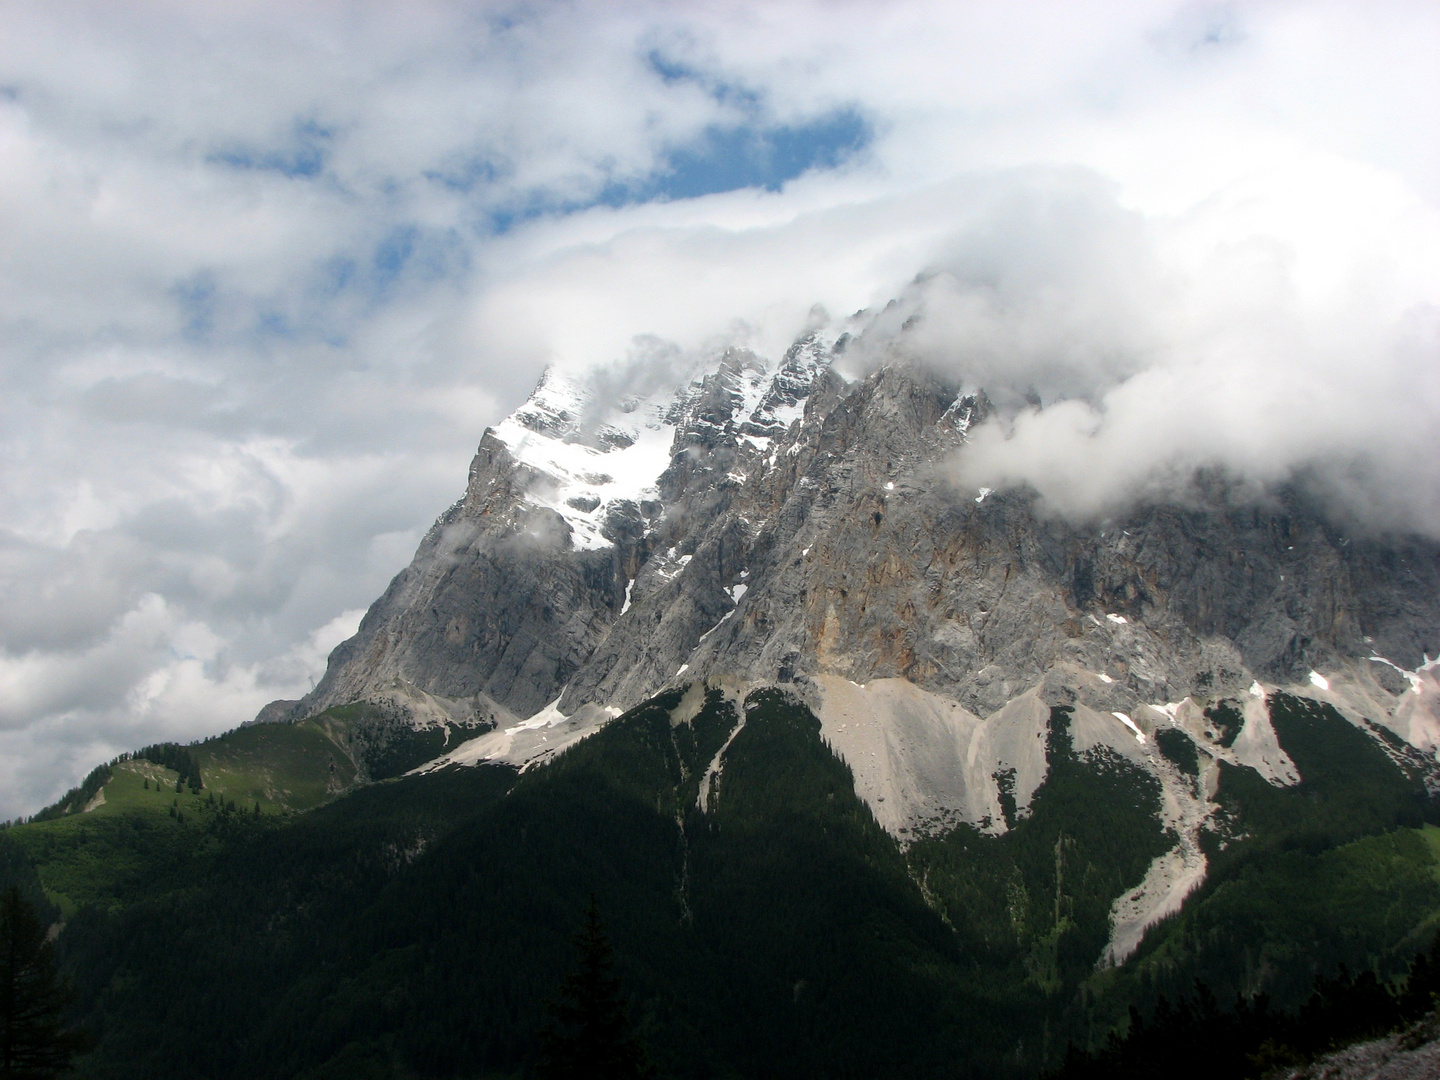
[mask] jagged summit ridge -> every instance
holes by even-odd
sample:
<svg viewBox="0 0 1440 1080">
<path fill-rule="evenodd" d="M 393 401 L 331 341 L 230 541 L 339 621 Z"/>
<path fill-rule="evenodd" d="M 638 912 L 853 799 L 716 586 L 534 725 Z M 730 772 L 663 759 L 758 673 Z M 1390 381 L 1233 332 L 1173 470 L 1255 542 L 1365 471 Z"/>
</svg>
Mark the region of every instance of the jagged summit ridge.
<svg viewBox="0 0 1440 1080">
<path fill-rule="evenodd" d="M 973 429 L 994 411 L 985 393 L 900 359 L 848 382 L 831 362 L 846 340 L 806 335 L 776 364 L 745 350 L 729 349 L 674 384 L 627 389 L 548 372 L 526 404 L 481 439 L 464 496 L 434 524 L 409 568 L 398 575 L 292 717 L 359 700 L 425 701 L 431 711 L 512 718 L 448 760 L 538 762 L 669 685 L 786 686 L 810 704 L 881 825 L 902 841 L 960 822 L 1003 832 L 1002 793 L 1022 812 L 1046 772 L 1043 732 L 1051 708 L 1072 709 L 1080 751 L 1119 755 L 1160 780 L 1177 845 L 1117 910 L 1112 959 L 1121 958 L 1156 914 L 1172 909 L 1205 874 L 1196 836 L 1215 806 L 1155 750 L 1157 731 L 1179 730 L 1215 762 L 1253 769 L 1277 786 L 1300 779 L 1269 728 L 1265 697 L 1277 688 L 1327 701 L 1380 740 L 1378 724 L 1408 742 L 1407 766 L 1435 772 L 1440 730 L 1432 655 L 1440 644 L 1440 546 L 1423 538 L 1344 536 L 1299 492 L 1277 488 L 1264 503 L 1238 498 L 1221 478 L 1200 477 L 1184 503 L 1140 503 L 1106 523 L 1076 523 L 1038 513 L 1031 492 L 962 490 L 949 479 Z M 1230 702 L 1242 720 L 1230 743 L 1207 717 L 1213 703 Z"/>
<path fill-rule="evenodd" d="M 827 344 L 814 333 L 797 342 L 774 369 L 748 350 L 726 349 L 713 369 L 680 384 L 637 394 L 603 386 L 548 368 L 525 404 L 486 434 L 526 471 L 522 502 L 529 507 L 553 510 L 570 530 L 570 542 L 578 549 L 597 549 L 614 543 L 605 525 L 609 519 L 632 517 L 636 509 L 655 517 L 666 499 L 673 499 L 691 478 L 687 462 L 737 436 L 763 452 L 798 419 L 818 372 L 830 362 Z"/>
<path fill-rule="evenodd" d="M 1369 655 L 1391 656 L 1407 671 L 1438 641 L 1436 545 L 1413 538 L 1352 543 L 1292 496 L 1277 508 L 1231 503 L 1221 489 L 1203 506 L 1138 505 L 1122 519 L 1089 527 L 1038 516 L 1026 492 L 961 492 L 947 480 L 947 465 L 992 408 L 981 390 L 957 388 L 914 366 L 896 363 L 849 384 L 829 364 L 837 343 L 808 334 L 773 365 L 745 350 L 728 350 L 677 385 L 597 399 L 594 386 L 548 371 L 529 401 L 481 440 L 464 497 L 434 525 L 411 566 L 397 578 L 300 711 L 371 693 L 396 678 L 446 698 L 483 692 L 522 716 L 557 698 L 567 714 L 587 702 L 626 708 L 677 676 L 740 677 L 767 684 L 825 672 L 861 682 L 899 676 L 985 716 L 1029 690 L 1060 662 L 1106 676 L 1109 711 L 1203 694 L 1238 694 L 1258 676 L 1279 686 Z"/>
<path fill-rule="evenodd" d="M 525 404 L 481 438 L 464 496 L 430 529 L 411 567 L 401 573 L 363 621 L 359 634 L 338 649 L 320 686 L 287 714 L 303 714 L 389 692 L 397 680 L 450 699 L 482 695 L 522 715 L 531 715 L 563 691 L 619 619 L 681 577 L 693 557 L 682 522 L 695 522 L 686 495 L 713 488 L 737 490 L 799 417 L 809 391 L 826 377 L 832 341 L 808 334 L 774 368 L 744 350 L 727 350 L 710 370 L 648 392 L 599 395 L 595 385 L 549 370 Z M 699 618 L 708 618 L 716 602 L 733 608 L 734 599 L 722 589 L 719 597 L 701 600 Z M 657 686 L 676 668 L 652 671 Z M 695 639 L 714 623 L 693 630 Z"/>
</svg>

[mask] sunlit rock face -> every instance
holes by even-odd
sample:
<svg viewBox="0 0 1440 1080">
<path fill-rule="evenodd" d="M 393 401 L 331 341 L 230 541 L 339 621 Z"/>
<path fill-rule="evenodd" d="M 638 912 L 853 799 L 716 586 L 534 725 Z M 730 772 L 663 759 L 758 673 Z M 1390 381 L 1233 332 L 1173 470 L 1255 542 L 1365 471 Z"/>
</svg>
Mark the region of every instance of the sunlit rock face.
<svg viewBox="0 0 1440 1080">
<path fill-rule="evenodd" d="M 1017 813 L 1044 773 L 1043 736 L 1015 742 L 1006 724 L 1032 725 L 1051 706 L 1082 710 L 1084 738 L 1166 773 L 1152 736 L 1159 727 L 1182 728 L 1207 755 L 1258 769 L 1274 784 L 1294 783 L 1293 767 L 1265 732 L 1265 694 L 1278 687 L 1327 700 L 1356 722 L 1386 725 L 1431 769 L 1440 739 L 1432 658 L 1440 649 L 1440 546 L 1423 539 L 1345 531 L 1295 489 L 1256 493 L 1204 472 L 1164 498 L 1138 502 L 1110 520 L 1078 522 L 1043 513 L 1029 490 L 967 490 L 954 481 L 972 428 L 995 414 L 983 388 L 955 385 L 900 357 L 848 381 L 838 373 L 849 339 L 810 333 L 776 361 L 732 348 L 659 390 L 547 373 L 527 402 L 481 439 L 463 496 L 442 515 L 351 639 L 333 652 L 326 677 L 304 701 L 266 714 L 294 718 L 358 700 L 384 701 L 423 723 L 546 716 L 586 732 L 669 685 L 788 686 L 820 712 L 833 746 L 889 760 L 879 771 L 856 765 L 857 787 L 896 836 L 960 819 L 1002 829 L 1000 776 L 1021 778 Z M 1245 730 L 1229 734 L 1210 715 L 1224 702 Z M 1205 817 L 1176 794 L 1175 825 Z"/>
<path fill-rule="evenodd" d="M 446 755 L 454 763 L 537 764 L 668 686 L 709 684 L 739 697 L 760 686 L 783 686 L 810 706 L 880 824 L 903 843 L 965 823 L 996 834 L 1012 827 L 1045 777 L 1052 709 L 1066 709 L 1076 753 L 1130 761 L 1158 779 L 1175 845 L 1116 906 L 1108 962 L 1122 962 L 1154 921 L 1175 910 L 1207 871 L 1197 838 L 1212 820 L 1219 763 L 1252 769 L 1278 787 L 1302 779 L 1271 728 L 1267 700 L 1275 689 L 1323 700 L 1377 739 L 1397 764 L 1439 788 L 1440 544 L 1340 527 L 1296 488 L 1261 492 L 1200 471 L 1180 490 L 1138 502 L 1109 520 L 1076 521 L 1045 513 L 1030 490 L 965 489 L 955 480 L 973 428 L 997 413 L 982 387 L 959 386 L 900 356 L 847 380 L 845 335 L 808 334 L 776 361 L 734 348 L 656 388 L 548 372 L 522 407 L 482 437 L 463 496 L 442 515 L 306 700 L 267 707 L 264 720 L 293 719 L 363 700 L 419 726 L 460 723 L 494 731 Z M 1176 767 L 1174 739 L 1195 746 L 1193 770 Z"/>
<path fill-rule="evenodd" d="M 1138 703 L 1239 693 L 1253 681 L 1305 684 L 1309 673 L 1376 656 L 1377 689 L 1440 651 L 1440 575 L 1434 543 L 1345 534 L 1291 491 L 1241 499 L 1222 478 L 1201 476 L 1170 502 L 1140 504 L 1112 520 L 1078 523 L 1041 515 L 1027 491 L 963 491 L 950 480 L 971 428 L 992 411 L 982 389 L 954 386 L 902 361 L 847 383 L 830 366 L 840 344 L 811 334 L 776 362 L 733 349 L 679 386 L 639 396 L 548 373 L 527 403 L 481 439 L 464 496 L 444 514 L 299 711 L 355 699 L 398 679 L 447 698 L 483 693 L 522 716 L 559 697 L 565 712 L 591 701 L 626 708 L 678 676 L 730 676 L 781 683 L 826 673 L 860 682 L 900 677 L 985 715 L 1031 688 L 1061 662 L 1106 678 L 1102 704 L 1124 711 Z M 1391 693 L 1411 692 L 1403 677 Z"/>
</svg>

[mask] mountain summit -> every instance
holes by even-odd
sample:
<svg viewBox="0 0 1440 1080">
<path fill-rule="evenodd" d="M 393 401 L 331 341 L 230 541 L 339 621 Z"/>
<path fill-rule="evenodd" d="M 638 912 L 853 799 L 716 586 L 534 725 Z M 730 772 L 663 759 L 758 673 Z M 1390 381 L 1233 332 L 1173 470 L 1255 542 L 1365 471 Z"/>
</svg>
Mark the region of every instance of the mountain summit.
<svg viewBox="0 0 1440 1080">
<path fill-rule="evenodd" d="M 157 744 L 101 765 L 59 803 L 0 833 L 0 877 L 66 925 L 56 942 L 97 1047 L 76 1065 L 86 1080 L 124 1080 L 172 1070 L 269 1080 L 520 1075 L 537 1062 L 546 1008 L 573 961 L 563 944 L 587 913 L 603 912 L 619 986 L 661 1076 L 1003 1078 L 1022 1080 L 1151 1053 L 1194 1070 L 1184 1040 L 1240 1031 L 1223 1076 L 1248 1077 L 1254 1057 L 1295 1062 L 1341 1038 L 1368 1038 L 1429 1008 L 1440 880 L 1440 544 L 1343 525 L 1298 482 L 1266 491 L 1211 470 L 1101 521 L 1056 517 L 1032 490 L 971 488 L 959 478 L 1016 396 L 956 382 L 871 340 L 859 318 L 844 333 L 807 333 L 777 359 L 729 348 L 692 369 L 660 362 L 580 375 L 550 370 L 519 410 L 482 436 L 463 496 L 443 514 L 305 700 L 269 704 L 255 723 L 193 745 Z"/>
<path fill-rule="evenodd" d="M 856 790 L 885 830 L 904 844 L 963 823 L 998 836 L 1024 817 L 1045 776 L 1052 709 L 1065 708 L 1075 752 L 1125 760 L 1156 779 L 1173 845 L 1114 906 L 1107 962 L 1123 961 L 1149 925 L 1175 910 L 1207 874 L 1199 833 L 1216 822 L 1215 787 L 1222 762 L 1283 788 L 1302 779 L 1270 721 L 1268 699 L 1277 691 L 1332 706 L 1397 762 L 1440 787 L 1440 668 L 1440 544 L 1342 530 L 1296 486 L 1257 493 L 1203 471 L 1171 499 L 1142 501 L 1108 521 L 1074 522 L 1043 513 L 1028 490 L 965 490 L 953 480 L 971 429 L 995 412 L 983 388 L 955 385 L 919 364 L 897 358 L 851 381 L 837 371 L 854 338 L 810 332 L 775 362 L 735 348 L 673 384 L 546 372 L 527 402 L 480 440 L 463 497 L 445 512 L 305 700 L 268 706 L 264 718 L 300 719 L 362 702 L 401 727 L 487 729 L 426 767 L 493 762 L 523 767 L 548 759 L 666 688 L 718 688 L 738 703 L 757 688 L 780 687 L 819 716 L 824 741 L 852 768 Z"/>
</svg>

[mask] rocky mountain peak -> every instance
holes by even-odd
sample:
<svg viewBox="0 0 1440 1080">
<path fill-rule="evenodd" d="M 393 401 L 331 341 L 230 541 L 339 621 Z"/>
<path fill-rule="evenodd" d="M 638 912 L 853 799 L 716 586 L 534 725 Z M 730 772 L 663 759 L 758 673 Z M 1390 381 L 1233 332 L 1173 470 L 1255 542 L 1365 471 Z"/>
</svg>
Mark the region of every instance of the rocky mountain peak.
<svg viewBox="0 0 1440 1080">
<path fill-rule="evenodd" d="M 1325 700 L 1375 737 L 1383 727 L 1434 777 L 1440 718 L 1431 655 L 1440 651 L 1440 545 L 1418 537 L 1346 537 L 1296 489 L 1276 488 L 1260 503 L 1217 476 L 1199 476 L 1181 500 L 1138 503 L 1107 522 L 1073 522 L 1041 513 L 1028 490 L 966 490 L 955 481 L 955 461 L 994 408 L 981 388 L 959 386 L 921 365 L 899 359 L 850 382 L 831 363 L 844 342 L 808 334 L 777 363 L 734 349 L 679 385 L 623 394 L 548 372 L 526 404 L 482 437 L 464 497 L 442 516 L 351 639 L 335 650 L 323 681 L 288 717 L 382 697 L 423 725 L 452 716 L 515 716 L 515 726 L 449 760 L 503 760 L 522 767 L 550 756 L 668 686 L 783 687 L 814 708 L 830 745 L 852 765 L 858 791 L 888 830 L 905 839 L 961 820 L 1003 832 L 1002 796 L 1020 813 L 1045 773 L 1049 710 L 1068 709 L 1077 750 L 1117 755 L 1152 772 L 1164 787 L 1180 846 L 1162 869 L 1174 904 L 1205 874 L 1196 832 L 1213 814 L 1203 779 L 1183 777 L 1157 748 L 1157 731 L 1179 731 L 1214 771 L 1223 760 L 1285 786 L 1300 778 L 1270 729 L 1266 701 L 1275 689 Z M 1131 897 L 1133 922 L 1157 913 Z"/>
<path fill-rule="evenodd" d="M 462 603 L 455 562 L 522 560 L 531 569 L 554 564 L 535 585 L 555 600 L 540 607 L 581 645 L 569 662 L 554 666 L 554 642 L 503 640 L 503 650 L 549 672 L 526 697 L 564 690 L 564 708 L 619 693 L 605 703 L 625 707 L 664 684 L 679 667 L 767 682 L 806 672 L 907 679 L 982 712 L 999 708 L 1062 661 L 1109 674 L 1123 690 L 1149 700 L 1176 699 L 1206 687 L 1233 690 L 1258 676 L 1294 682 L 1313 668 L 1378 651 L 1410 668 L 1424 660 L 1422 644 L 1439 637 L 1432 608 L 1412 598 L 1436 592 L 1435 546 L 1416 539 L 1381 543 L 1339 537 L 1316 510 L 1282 491 L 1279 505 L 1233 504 L 1222 483 L 1197 504 L 1136 506 L 1119 519 L 1088 527 L 1038 515 L 1027 492 L 961 491 L 949 478 L 970 429 L 993 411 L 983 390 L 958 388 L 915 365 L 891 364 L 850 385 L 829 366 L 837 344 L 812 334 L 798 340 L 773 367 L 748 350 L 726 350 L 708 371 L 676 388 L 600 402 L 583 382 L 548 371 L 528 401 L 481 439 L 463 500 L 443 516 L 386 597 L 411 579 L 444 576 L 423 589 L 429 600 Z M 385 633 L 386 652 L 410 656 L 393 675 L 431 667 L 400 634 Z M 443 694 L 494 676 L 474 671 L 422 687 Z M 368 620 L 425 619 L 382 598 Z M 1382 547 L 1400 577 L 1374 569 Z M 501 637 L 470 641 L 479 652 L 502 647 Z M 307 708 L 328 700 L 329 675 Z M 652 625 L 638 612 L 650 604 L 662 609 Z"/>
</svg>

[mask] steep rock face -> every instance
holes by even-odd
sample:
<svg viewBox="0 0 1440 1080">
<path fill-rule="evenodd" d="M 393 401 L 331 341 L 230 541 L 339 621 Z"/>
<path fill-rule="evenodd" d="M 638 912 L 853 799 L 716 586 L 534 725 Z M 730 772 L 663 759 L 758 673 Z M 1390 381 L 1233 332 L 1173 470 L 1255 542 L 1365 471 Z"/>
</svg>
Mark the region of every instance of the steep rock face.
<svg viewBox="0 0 1440 1080">
<path fill-rule="evenodd" d="M 291 718 L 385 693 L 399 681 L 441 697 L 463 699 L 481 694 L 520 716 L 532 715 L 571 684 L 565 711 L 612 696 L 631 704 L 663 685 L 679 666 L 674 657 L 688 651 L 735 603 L 720 579 L 734 579 L 749 538 L 726 509 L 767 447 L 794 422 L 816 376 L 825 372 L 826 347 L 817 337 L 799 341 L 774 373 L 750 353 L 727 351 L 715 367 L 673 392 L 603 401 L 589 388 L 548 372 L 529 401 L 496 430 L 487 431 L 473 460 L 465 495 L 432 526 L 410 567 L 397 576 L 363 621 L 358 633 L 334 651 L 326 675 L 311 695 L 285 712 Z"/>
<path fill-rule="evenodd" d="M 982 418 L 989 404 L 912 370 L 892 366 L 845 390 L 831 408 L 809 411 L 803 423 L 693 542 L 697 562 L 723 530 L 741 523 L 752 538 L 739 575 L 710 561 L 720 585 L 747 587 L 738 609 L 695 653 L 675 656 L 699 673 L 744 673 L 756 681 L 785 681 L 801 673 L 830 673 L 857 681 L 900 676 L 985 715 L 1026 690 L 1062 661 L 1113 679 L 1110 707 L 1240 693 L 1255 677 L 1289 685 L 1346 657 L 1402 655 L 1408 669 L 1435 649 L 1440 578 L 1435 545 L 1414 539 L 1397 542 L 1342 536 L 1296 493 L 1280 492 L 1268 505 L 1241 502 L 1215 478 L 1188 494 L 1189 506 L 1140 506 L 1114 521 L 1087 526 L 1039 516 L 1027 492 L 962 493 L 948 481 L 946 463 L 963 450 L 964 427 L 949 417 Z"/>
<path fill-rule="evenodd" d="M 363 620 L 358 633 L 334 651 L 325 677 L 300 708 L 313 713 L 329 706 L 364 699 L 398 680 L 442 697 L 467 698 L 481 693 L 523 716 L 533 714 L 556 695 L 602 642 L 625 597 L 622 566 L 628 544 L 575 552 L 570 542 L 570 526 L 552 509 L 525 505 L 521 495 L 536 479 L 488 432 L 476 455 L 465 496 L 436 522 L 422 543 L 411 566 L 398 575 Z"/>
<path fill-rule="evenodd" d="M 372 702 L 385 715 L 485 732 L 432 763 L 538 765 L 667 687 L 721 688 L 738 699 L 756 687 L 783 685 L 816 712 L 828 745 L 850 765 L 857 792 L 887 832 L 906 845 L 963 823 L 996 835 L 1017 826 L 1047 774 L 1050 716 L 1069 715 L 1076 752 L 1139 767 L 1159 785 L 1164 827 L 1176 843 L 1113 900 L 1111 938 L 1100 963 L 1121 964 L 1155 922 L 1178 910 L 1208 871 L 1202 833 L 1218 827 L 1217 786 L 1224 768 L 1248 769 L 1278 788 L 1304 779 L 1277 738 L 1267 705 L 1275 689 L 1323 700 L 1372 737 L 1404 774 L 1440 792 L 1440 574 L 1440 545 L 1426 539 L 1345 533 L 1296 487 L 1256 493 L 1206 473 L 1165 502 L 1138 503 L 1110 521 L 1078 522 L 1044 514 L 1029 490 L 964 490 L 953 480 L 971 428 L 995 411 L 982 388 L 963 387 L 901 358 L 849 382 L 834 369 L 848 339 L 807 335 L 776 364 L 736 349 L 658 392 L 547 373 L 528 402 L 480 440 L 463 497 L 443 515 L 305 700 L 268 706 L 263 719 L 298 718 L 352 702 Z M 723 746 L 709 772 L 724 770 Z"/>
<path fill-rule="evenodd" d="M 676 682 L 791 684 L 820 701 L 817 679 L 902 680 L 984 719 L 1035 690 L 1050 705 L 1080 705 L 1140 726 L 1174 722 L 1176 703 L 1250 700 L 1259 684 L 1316 690 L 1332 674 L 1351 718 L 1386 723 L 1428 753 L 1440 734 L 1421 673 L 1440 645 L 1440 546 L 1423 538 L 1346 535 L 1296 488 L 1255 497 L 1218 476 L 1200 475 L 1169 503 L 1139 504 L 1108 522 L 1078 523 L 1042 514 L 1029 491 L 964 491 L 951 480 L 970 428 L 994 411 L 986 396 L 899 359 L 849 383 L 831 365 L 847 341 L 809 334 L 773 366 L 748 351 L 730 350 L 672 390 L 644 393 L 547 374 L 529 402 L 480 441 L 464 497 L 441 517 L 352 639 L 335 650 L 325 679 L 289 716 L 414 687 L 463 711 L 502 708 L 522 718 L 557 700 L 560 717 L 587 706 L 624 710 Z"/>
</svg>

